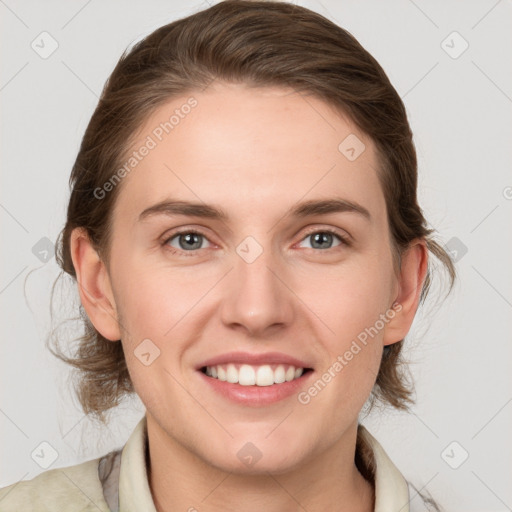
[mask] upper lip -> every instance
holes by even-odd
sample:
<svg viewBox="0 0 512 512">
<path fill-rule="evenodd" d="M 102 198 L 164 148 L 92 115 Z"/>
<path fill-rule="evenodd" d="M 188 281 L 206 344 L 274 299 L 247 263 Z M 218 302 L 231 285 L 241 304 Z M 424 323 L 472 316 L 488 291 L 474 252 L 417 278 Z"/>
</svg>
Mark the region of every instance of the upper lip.
<svg viewBox="0 0 512 512">
<path fill-rule="evenodd" d="M 204 367 L 209 366 L 215 366 L 221 364 L 235 363 L 253 365 L 276 364 L 281 364 L 294 366 L 296 368 L 311 368 L 311 365 L 292 356 L 282 353 L 277 352 L 255 353 L 242 352 L 238 351 L 218 355 L 208 359 L 199 364 L 197 368 L 199 370 Z"/>
</svg>

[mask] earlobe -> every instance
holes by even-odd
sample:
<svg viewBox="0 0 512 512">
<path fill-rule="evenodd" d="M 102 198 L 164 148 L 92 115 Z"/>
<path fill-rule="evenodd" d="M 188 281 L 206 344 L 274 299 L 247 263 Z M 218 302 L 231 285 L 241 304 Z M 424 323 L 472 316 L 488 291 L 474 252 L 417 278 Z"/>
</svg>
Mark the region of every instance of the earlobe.
<svg viewBox="0 0 512 512">
<path fill-rule="evenodd" d="M 398 284 L 398 292 L 394 302 L 400 306 L 392 308 L 397 312 L 393 318 L 386 327 L 384 335 L 383 344 L 388 345 L 395 343 L 403 339 L 409 331 L 412 324 L 418 307 L 422 289 L 425 280 L 428 267 L 428 251 L 425 240 L 421 239 L 412 243 L 402 256 L 402 260 Z"/>
<path fill-rule="evenodd" d="M 70 235 L 70 251 L 77 278 L 77 283 L 81 302 L 91 322 L 101 335 L 110 340 L 115 341 L 121 339 L 117 311 L 109 276 L 104 263 L 93 246 L 85 229 L 76 227 Z"/>
</svg>

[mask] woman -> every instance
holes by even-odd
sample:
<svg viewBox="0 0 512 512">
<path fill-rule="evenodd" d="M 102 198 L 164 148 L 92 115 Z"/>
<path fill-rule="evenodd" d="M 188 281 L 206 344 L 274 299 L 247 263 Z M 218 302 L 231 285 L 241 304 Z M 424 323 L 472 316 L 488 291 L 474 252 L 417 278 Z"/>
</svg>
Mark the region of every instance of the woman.
<svg viewBox="0 0 512 512">
<path fill-rule="evenodd" d="M 122 56 L 108 81 L 86 131 L 73 170 L 67 220 L 60 238 L 60 265 L 77 280 L 86 330 L 75 358 L 55 354 L 81 370 L 79 397 L 86 414 L 100 419 L 127 394 L 136 392 L 147 411 L 122 449 L 75 466 L 53 470 L 1 490 L 1 510 L 54 510 L 197 511 L 407 511 L 418 505 L 407 482 L 377 441 L 357 420 L 365 403 L 378 400 L 404 410 L 413 401 L 400 369 L 402 344 L 430 284 L 429 251 L 445 265 L 453 283 L 456 274 L 448 254 L 434 241 L 417 202 L 416 155 L 403 103 L 380 66 L 349 33 L 308 9 L 285 3 L 228 0 L 156 30 Z"/>
</svg>

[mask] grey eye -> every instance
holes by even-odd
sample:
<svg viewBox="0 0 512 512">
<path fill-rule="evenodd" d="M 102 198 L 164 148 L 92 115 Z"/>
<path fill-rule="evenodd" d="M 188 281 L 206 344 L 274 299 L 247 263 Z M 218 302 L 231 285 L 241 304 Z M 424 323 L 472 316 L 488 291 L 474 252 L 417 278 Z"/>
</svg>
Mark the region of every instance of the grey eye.
<svg viewBox="0 0 512 512">
<path fill-rule="evenodd" d="M 171 237 L 167 242 L 171 247 L 182 250 L 187 251 L 204 248 L 202 246 L 203 241 L 207 239 L 202 234 L 193 232 L 182 232 L 184 233 L 179 233 Z M 178 246 L 174 245 L 177 241 Z"/>
<path fill-rule="evenodd" d="M 340 245 L 342 242 L 339 236 L 335 234 L 328 231 L 319 231 L 312 233 L 308 234 L 304 239 L 305 240 L 311 239 L 310 248 L 317 249 L 329 249 L 333 247 L 333 241 L 336 237 L 339 241 L 339 243 L 334 245 Z"/>
</svg>

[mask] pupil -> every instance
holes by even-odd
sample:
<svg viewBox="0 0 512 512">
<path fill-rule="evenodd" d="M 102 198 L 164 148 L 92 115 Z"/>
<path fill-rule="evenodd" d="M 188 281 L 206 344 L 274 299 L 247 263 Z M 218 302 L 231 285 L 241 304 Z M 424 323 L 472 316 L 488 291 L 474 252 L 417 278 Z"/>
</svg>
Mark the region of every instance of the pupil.
<svg viewBox="0 0 512 512">
<path fill-rule="evenodd" d="M 182 235 L 181 238 L 180 242 L 184 239 L 186 240 L 185 244 L 179 244 L 183 246 L 181 247 L 188 248 L 200 248 L 198 247 L 193 247 L 195 243 L 198 246 L 202 245 L 197 241 L 199 237 L 199 235 L 194 233 L 187 233 L 189 234 Z"/>
<path fill-rule="evenodd" d="M 322 241 L 330 241 L 330 238 L 333 236 L 329 233 L 316 233 L 313 238 L 314 238 L 313 246 L 314 246 L 318 243 L 322 244 Z"/>
</svg>

